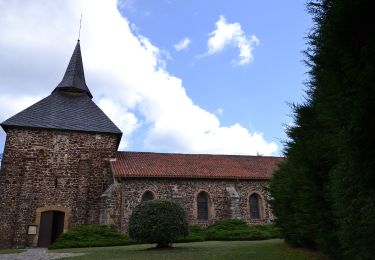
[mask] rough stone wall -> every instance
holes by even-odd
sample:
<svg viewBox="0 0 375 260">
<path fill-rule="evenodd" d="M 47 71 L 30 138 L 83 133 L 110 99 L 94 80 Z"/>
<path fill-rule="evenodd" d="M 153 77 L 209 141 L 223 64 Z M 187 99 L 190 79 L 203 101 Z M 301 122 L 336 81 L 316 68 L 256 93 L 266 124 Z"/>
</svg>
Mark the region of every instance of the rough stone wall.
<svg viewBox="0 0 375 260">
<path fill-rule="evenodd" d="M 129 219 L 135 206 L 140 203 L 143 193 L 150 190 L 154 195 L 156 199 L 172 199 L 181 203 L 187 214 L 187 219 L 190 224 L 198 224 L 206 226 L 220 219 L 231 218 L 238 218 L 243 219 L 250 224 L 263 224 L 270 223 L 270 209 L 266 202 L 268 195 L 265 188 L 269 185 L 267 181 L 231 180 L 201 180 L 197 179 L 193 180 L 179 179 L 122 179 L 117 190 L 112 199 L 112 204 L 108 204 L 109 207 L 113 207 L 111 212 L 113 212 L 111 221 L 117 228 L 123 232 L 127 232 Z M 197 194 L 202 191 L 208 192 L 209 200 L 209 221 L 197 220 Z M 261 219 L 250 219 L 249 196 L 254 192 L 260 195 L 261 199 L 260 203 L 261 215 Z M 237 192 L 237 195 L 229 194 L 228 190 Z"/>
<path fill-rule="evenodd" d="M 36 218 L 36 208 L 65 208 L 71 213 L 68 221 L 70 227 L 82 224 L 99 223 L 100 196 L 113 181 L 109 166 L 109 159 L 114 157 L 117 149 L 117 136 L 110 134 L 97 134 L 78 132 L 30 129 L 14 129 L 8 130 L 0 176 L 0 215 L 2 223 L 0 225 L 0 247 L 20 247 L 35 244 L 35 236 L 28 236 L 26 232 L 28 224 L 35 224 Z"/>
<path fill-rule="evenodd" d="M 121 185 L 116 182 L 111 184 L 108 188 L 101 196 L 100 220 L 100 224 L 114 226 L 119 227 L 119 232 L 121 225 L 121 220 L 120 215 L 122 210 L 122 206 Z"/>
</svg>

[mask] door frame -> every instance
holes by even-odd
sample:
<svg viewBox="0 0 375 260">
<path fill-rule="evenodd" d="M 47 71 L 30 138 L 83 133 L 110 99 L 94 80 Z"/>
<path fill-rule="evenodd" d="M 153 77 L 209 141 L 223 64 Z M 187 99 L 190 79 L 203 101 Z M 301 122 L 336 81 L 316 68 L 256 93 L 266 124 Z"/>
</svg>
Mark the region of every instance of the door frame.
<svg viewBox="0 0 375 260">
<path fill-rule="evenodd" d="M 36 234 L 33 239 L 32 246 L 36 247 L 38 245 L 39 231 L 41 219 L 41 214 L 46 211 L 59 211 L 64 213 L 65 214 L 64 219 L 63 233 L 64 233 L 70 228 L 71 210 L 72 209 L 68 208 L 57 206 L 50 206 L 46 207 L 41 207 L 36 209 L 35 219 L 35 223 L 33 223 L 37 226 L 37 230 Z"/>
</svg>

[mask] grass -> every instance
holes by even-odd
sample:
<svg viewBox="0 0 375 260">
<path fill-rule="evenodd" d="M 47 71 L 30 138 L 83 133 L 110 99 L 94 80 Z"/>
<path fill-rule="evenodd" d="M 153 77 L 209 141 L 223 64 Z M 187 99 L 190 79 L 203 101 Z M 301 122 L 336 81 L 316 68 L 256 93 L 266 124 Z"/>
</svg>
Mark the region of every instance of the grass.
<svg viewBox="0 0 375 260">
<path fill-rule="evenodd" d="M 0 254 L 12 254 L 21 253 L 25 251 L 24 249 L 0 249 Z"/>
<path fill-rule="evenodd" d="M 112 247 L 90 248 L 80 248 L 52 250 L 50 251 L 55 252 L 87 253 L 86 255 L 74 257 L 75 260 L 82 259 L 145 259 L 149 260 L 158 259 L 172 260 L 189 259 L 199 260 L 212 259 L 216 260 L 223 259 L 251 259 L 272 260 L 276 259 L 281 260 L 304 260 L 308 259 L 312 260 L 327 259 L 317 252 L 289 247 L 282 239 L 270 239 L 272 240 L 252 241 L 208 241 L 196 243 L 184 243 L 174 244 L 174 248 L 166 250 L 158 250 L 154 249 L 154 245 L 149 244 Z"/>
</svg>

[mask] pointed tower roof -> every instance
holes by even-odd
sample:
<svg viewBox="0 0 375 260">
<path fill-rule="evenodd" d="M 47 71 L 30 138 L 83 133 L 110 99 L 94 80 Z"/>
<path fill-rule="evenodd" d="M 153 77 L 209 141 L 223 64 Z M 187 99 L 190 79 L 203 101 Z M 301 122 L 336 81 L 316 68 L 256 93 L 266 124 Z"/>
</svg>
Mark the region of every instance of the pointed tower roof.
<svg viewBox="0 0 375 260">
<path fill-rule="evenodd" d="M 92 96 L 85 82 L 82 60 L 79 41 L 78 41 L 62 81 L 54 90 L 50 95 L 8 119 L 0 124 L 6 132 L 12 127 L 23 128 L 53 129 L 58 130 L 81 131 L 95 133 L 104 133 L 117 134 L 119 143 L 122 135 L 121 131 L 92 100 Z"/>
<path fill-rule="evenodd" d="M 80 45 L 80 41 L 78 40 L 75 48 L 63 78 L 62 80 L 54 90 L 53 92 L 59 91 L 76 92 L 86 93 L 91 98 L 93 97 L 88 88 L 86 84 L 85 79 L 82 59 Z"/>
</svg>

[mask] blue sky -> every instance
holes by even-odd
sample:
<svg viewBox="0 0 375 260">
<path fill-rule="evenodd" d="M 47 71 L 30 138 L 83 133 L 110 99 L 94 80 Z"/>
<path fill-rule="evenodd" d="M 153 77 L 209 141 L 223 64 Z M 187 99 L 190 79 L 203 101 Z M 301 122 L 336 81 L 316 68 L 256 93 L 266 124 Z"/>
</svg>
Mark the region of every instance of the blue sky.
<svg viewBox="0 0 375 260">
<path fill-rule="evenodd" d="M 83 9 L 82 50 L 87 82 L 95 97 L 95 101 L 125 133 L 122 149 L 141 151 L 208 153 L 263 154 L 281 155 L 282 147 L 281 140 L 285 139 L 282 125 L 292 123 L 291 112 L 287 102 L 302 102 L 307 69 L 302 61 L 304 57 L 302 51 L 306 48 L 304 38 L 312 24 L 310 16 L 306 13 L 305 1 L 185 1 L 162 0 L 158 1 L 134 0 L 117 2 L 109 1 L 96 1 L 94 5 L 84 1 L 78 5 Z M 80 10 L 74 10 L 74 2 L 45 5 L 41 0 L 26 5 L 16 4 L 6 6 L 0 2 L 0 21 L 2 25 L 0 31 L 0 91 L 0 110 L 0 122 L 22 109 L 48 95 L 59 82 L 72 52 Z M 22 100 L 13 110 L 9 108 L 10 100 Z M 114 12 L 119 12 L 127 24 L 113 18 Z M 28 23 L 32 31 L 39 27 L 38 33 L 27 32 L 23 22 Z M 5 134 L 0 133 L 0 150 L 2 150 Z M 41 64 L 31 69 L 27 64 L 35 64 L 35 58 Z M 138 90 L 154 82 L 155 88 Z M 206 121 L 213 122 L 206 127 L 197 127 Z M 105 91 L 104 86 L 110 85 L 112 94 Z M 185 39 L 185 46 L 175 47 Z M 21 69 L 24 80 L 18 78 Z M 146 81 L 141 75 L 155 80 Z M 119 67 L 118 75 L 112 68 Z M 244 56 L 239 57 L 240 51 L 244 51 Z M 64 41 L 58 41 L 62 34 Z M 26 44 L 20 45 L 20 38 Z M 33 39 L 33 34 L 41 40 Z M 64 20 L 70 21 L 64 26 Z M 255 149 L 246 149 L 246 145 Z"/>
<path fill-rule="evenodd" d="M 305 9 L 305 1 L 167 1 L 119 1 L 120 10 L 138 29 L 140 33 L 147 36 L 152 42 L 172 56 L 167 65 L 168 71 L 184 80 L 184 85 L 189 96 L 200 106 L 210 111 L 216 111 L 220 108 L 223 112 L 220 116 L 222 123 L 226 125 L 238 122 L 257 131 L 263 132 L 268 139 L 277 142 L 281 148 L 280 140 L 285 138 L 282 132 L 282 125 L 291 122 L 290 109 L 286 102 L 300 102 L 303 94 L 303 82 L 306 78 L 302 52 L 305 48 L 305 42 L 304 38 L 311 25 L 311 20 Z M 228 47 L 219 54 L 204 58 L 197 58 L 198 55 L 207 52 L 207 35 L 215 29 L 215 25 L 220 15 L 224 16 L 228 23 L 239 23 L 243 31 L 248 35 L 255 35 L 260 40 L 260 44 L 253 49 L 254 61 L 243 66 L 235 66 L 230 62 L 238 56 L 238 49 L 234 47 Z M 187 50 L 178 52 L 172 46 L 186 37 L 192 41 Z"/>
</svg>

